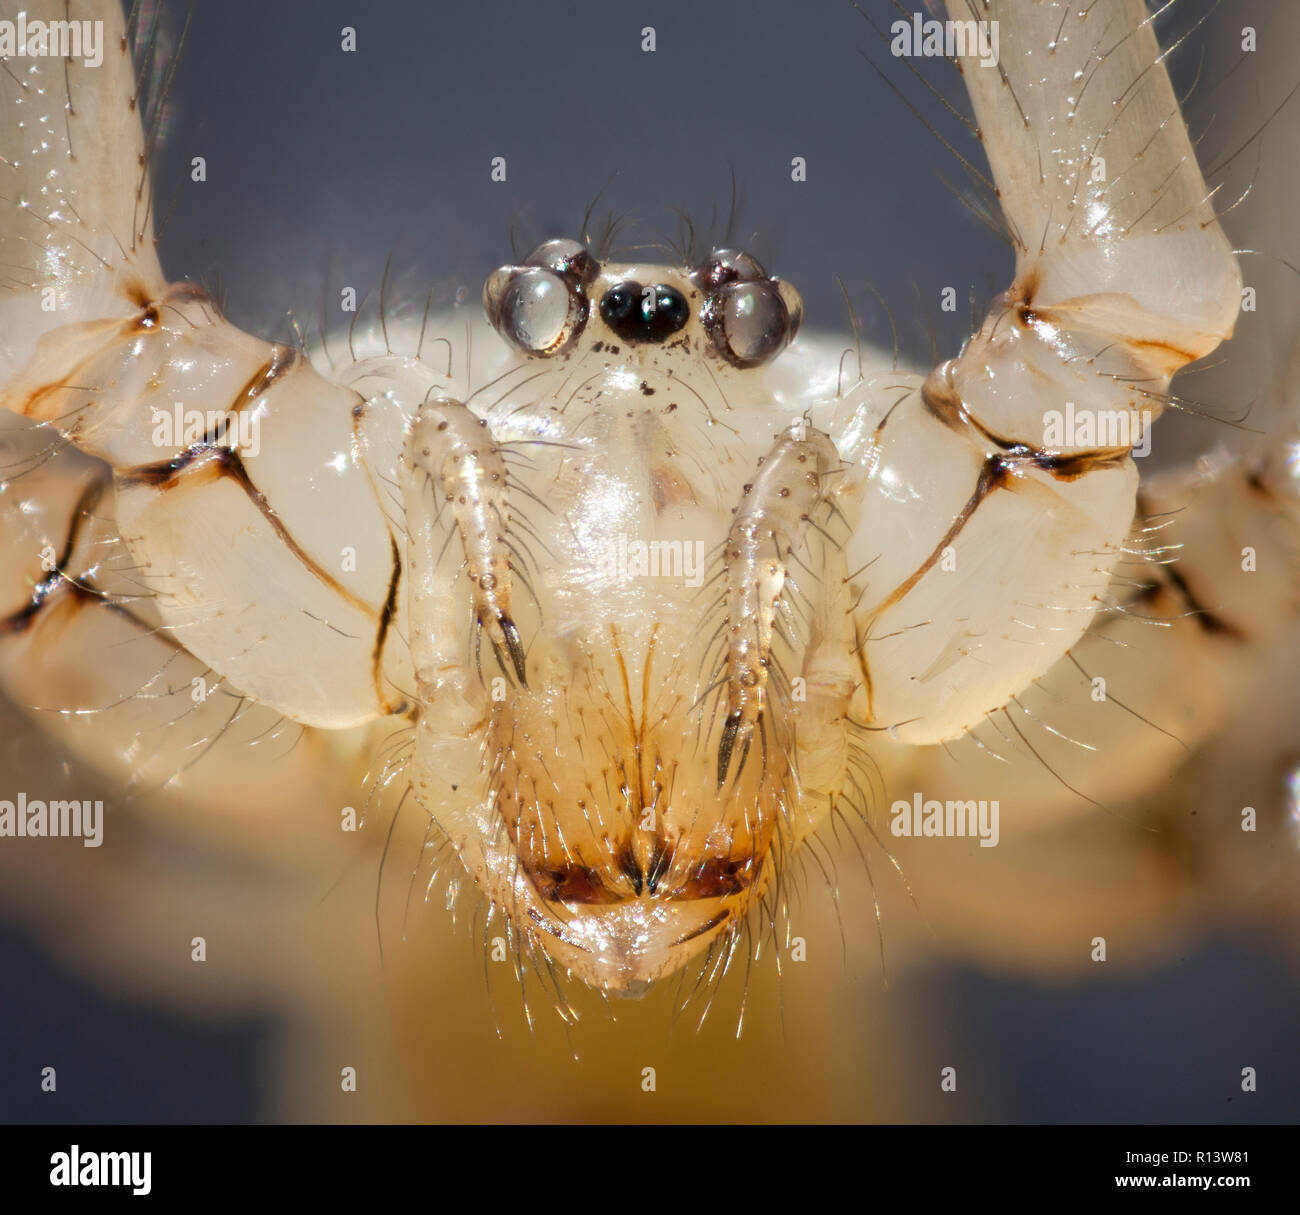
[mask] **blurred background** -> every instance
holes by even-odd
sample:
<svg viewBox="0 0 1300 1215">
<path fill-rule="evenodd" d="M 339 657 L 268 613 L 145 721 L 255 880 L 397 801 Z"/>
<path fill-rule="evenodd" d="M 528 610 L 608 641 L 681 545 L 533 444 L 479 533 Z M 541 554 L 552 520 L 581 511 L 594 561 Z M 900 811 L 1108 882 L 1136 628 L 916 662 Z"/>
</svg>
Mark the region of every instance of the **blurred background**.
<svg viewBox="0 0 1300 1215">
<path fill-rule="evenodd" d="M 485 965 L 472 900 L 460 899 L 457 926 L 439 903 L 402 905 L 420 835 L 399 835 L 386 869 L 382 965 L 373 916 L 383 822 L 349 855 L 327 840 L 333 808 L 287 806 L 273 846 L 252 831 L 221 840 L 176 804 L 124 814 L 96 854 L 69 842 L 5 841 L 0 856 L 0 1121 L 486 1120 L 1293 1121 L 1300 1113 L 1300 972 L 1292 909 L 1241 860 L 1217 866 L 1204 838 L 1138 835 L 1119 817 L 1097 815 L 999 852 L 996 868 L 955 840 L 937 863 L 900 853 L 916 902 L 881 854 L 860 855 L 829 836 L 791 916 L 809 961 L 727 976 L 704 1023 L 670 986 L 637 1003 L 581 1000 L 582 1023 L 566 1031 L 534 985 L 530 1031 L 511 974 Z M 310 332 L 344 284 L 374 296 L 391 256 L 390 296 L 399 308 L 477 308 L 483 276 L 550 235 L 577 234 L 594 199 L 593 230 L 616 215 L 624 244 L 678 237 L 683 213 L 706 241 L 735 215 L 730 238 L 802 291 L 808 328 L 850 335 L 850 306 L 866 339 L 888 349 L 895 321 L 903 356 L 924 363 L 953 354 L 991 295 L 1011 281 L 1013 254 L 960 200 L 970 182 L 907 102 L 972 158 L 979 148 L 894 59 L 877 32 L 898 15 L 890 3 L 657 3 L 227 3 L 162 10 L 157 25 L 162 70 L 172 71 L 154 176 L 165 269 L 209 284 L 237 325 L 286 340 L 290 314 Z M 1196 396 L 1223 417 L 1251 409 L 1248 431 L 1185 415 L 1164 420 L 1158 460 L 1254 442 L 1292 405 L 1300 255 L 1291 205 L 1300 153 L 1300 98 L 1269 119 L 1298 81 L 1294 5 L 1257 0 L 1222 7 L 1186 0 L 1161 19 L 1162 44 L 1182 41 L 1170 67 L 1204 166 L 1226 162 L 1221 207 L 1251 189 L 1225 223 L 1265 304 L 1214 368 L 1197 376 Z M 1131 813 L 1281 805 L 1298 721 L 1292 646 L 1229 729 Z M 111 788 L 5 704 L 0 709 L 0 767 L 6 788 Z M 1132 944 L 1101 967 L 1087 961 L 1097 915 L 1118 917 Z M 963 109 L 959 78 L 941 62 L 914 64 Z M 188 941 L 203 930 L 210 961 L 192 965 Z M 39 1092 L 39 1069 L 58 1066 L 58 1094 Z M 1259 51 L 1241 56 L 1241 27 L 1258 26 Z M 343 1066 L 359 1068 L 358 1093 L 339 1092 Z M 964 303 L 956 317 L 938 308 L 947 285 Z M 938 1091 L 943 1066 L 959 1069 L 956 1093 Z M 357 53 L 339 52 L 342 27 L 357 28 Z M 1240 1092 L 1246 1065 L 1261 1076 L 1256 1094 Z M 190 158 L 202 155 L 208 180 L 191 182 Z M 642 1068 L 656 1068 L 657 1092 L 642 1092 Z M 495 156 L 506 157 L 507 181 L 488 177 Z M 807 181 L 790 180 L 794 156 L 806 158 Z M 642 27 L 654 26 L 657 50 L 642 53 Z"/>
</svg>

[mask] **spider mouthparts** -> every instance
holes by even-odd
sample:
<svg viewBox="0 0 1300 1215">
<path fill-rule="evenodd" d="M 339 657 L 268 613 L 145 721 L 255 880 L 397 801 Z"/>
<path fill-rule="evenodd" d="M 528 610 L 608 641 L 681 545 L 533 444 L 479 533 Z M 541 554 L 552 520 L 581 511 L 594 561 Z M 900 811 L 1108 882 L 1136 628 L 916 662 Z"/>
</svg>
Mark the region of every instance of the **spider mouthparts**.
<svg viewBox="0 0 1300 1215">
<path fill-rule="evenodd" d="M 525 655 L 517 629 L 512 620 L 507 616 L 501 615 L 498 620 L 514 670 L 521 684 L 527 687 Z"/>
<path fill-rule="evenodd" d="M 726 780 L 735 743 L 742 721 L 742 713 L 738 710 L 728 716 L 723 726 L 718 753 L 717 788 L 721 789 Z M 739 765 L 743 768 L 744 760 L 748 750 L 749 739 L 747 734 Z"/>
</svg>

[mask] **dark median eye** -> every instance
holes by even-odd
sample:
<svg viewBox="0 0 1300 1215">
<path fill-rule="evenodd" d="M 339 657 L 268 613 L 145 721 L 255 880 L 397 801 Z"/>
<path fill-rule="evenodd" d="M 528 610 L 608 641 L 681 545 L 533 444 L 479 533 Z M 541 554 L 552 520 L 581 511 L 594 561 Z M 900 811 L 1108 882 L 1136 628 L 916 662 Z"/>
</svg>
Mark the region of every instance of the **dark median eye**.
<svg viewBox="0 0 1300 1215">
<path fill-rule="evenodd" d="M 680 330 L 686 323 L 689 318 L 689 306 L 684 296 L 673 288 L 661 285 L 655 288 L 655 307 L 653 320 L 663 330 L 663 338 Z"/>
<path fill-rule="evenodd" d="M 601 299 L 599 309 L 602 318 L 613 331 L 629 343 L 661 342 L 684 327 L 690 317 L 689 306 L 684 296 L 674 288 L 661 284 L 645 286 L 633 280 L 626 280 L 612 286 Z"/>
<path fill-rule="evenodd" d="M 609 289 L 602 298 L 599 306 L 600 314 L 607 324 L 617 332 L 622 333 L 623 329 L 637 323 L 640 317 L 641 284 L 627 280 Z"/>
</svg>

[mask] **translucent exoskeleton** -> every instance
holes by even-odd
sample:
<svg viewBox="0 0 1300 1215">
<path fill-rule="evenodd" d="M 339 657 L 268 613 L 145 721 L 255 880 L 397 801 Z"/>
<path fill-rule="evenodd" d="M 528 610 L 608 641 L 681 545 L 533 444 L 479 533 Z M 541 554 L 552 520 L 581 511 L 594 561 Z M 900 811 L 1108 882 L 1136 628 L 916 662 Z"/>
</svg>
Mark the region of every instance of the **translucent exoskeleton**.
<svg viewBox="0 0 1300 1215">
<path fill-rule="evenodd" d="M 98 763 L 139 783 L 176 778 L 213 747 L 232 759 L 195 797 L 228 807 L 274 769 L 278 799 L 310 800 L 325 768 L 363 768 L 507 920 L 517 957 L 609 992 L 632 993 L 702 957 L 726 963 L 755 922 L 779 940 L 789 868 L 822 825 L 852 815 L 877 837 L 980 829 L 987 766 L 1020 766 L 1025 815 L 1079 799 L 1045 751 L 1053 739 L 1085 739 L 1092 800 L 1147 788 L 1232 711 L 1248 652 L 1264 654 L 1294 623 L 1296 492 L 1292 439 L 1281 434 L 1266 455 L 1141 484 L 1130 449 L 1148 442 L 1175 374 L 1232 336 L 1244 289 L 1141 0 L 948 0 L 952 23 L 998 23 L 998 63 L 985 67 L 975 41 L 956 51 L 1017 263 L 1014 278 L 956 357 L 915 373 L 801 330 L 798 290 L 740 249 L 688 249 L 676 263 L 632 260 L 575 232 L 487 275 L 476 333 L 437 313 L 352 334 L 333 363 L 238 331 L 196 283 L 166 281 L 155 252 L 146 142 L 123 22 L 113 5 L 86 7 L 106 28 L 102 65 L 55 57 L 5 58 L 0 405 L 17 417 L 3 498 L 4 681 L 14 699 L 63 711 L 45 722 Z M 285 720 L 303 725 L 308 743 L 271 763 L 247 745 Z M 1159 689 L 1139 712 L 1106 681 Z M 960 740 L 976 754 L 958 769 L 941 766 L 942 746 Z"/>
</svg>

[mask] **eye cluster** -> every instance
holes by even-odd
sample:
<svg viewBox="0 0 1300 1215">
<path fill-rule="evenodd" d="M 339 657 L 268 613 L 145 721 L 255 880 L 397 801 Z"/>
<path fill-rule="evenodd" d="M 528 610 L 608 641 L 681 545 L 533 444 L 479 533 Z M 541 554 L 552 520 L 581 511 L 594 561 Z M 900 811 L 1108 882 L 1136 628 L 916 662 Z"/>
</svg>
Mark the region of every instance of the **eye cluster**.
<svg viewBox="0 0 1300 1215">
<path fill-rule="evenodd" d="M 795 338 L 802 318 L 802 300 L 792 285 L 768 274 L 752 256 L 738 250 L 718 249 L 691 272 L 692 281 L 706 294 L 701 311 L 701 321 L 716 351 L 734 366 L 745 368 L 759 365 L 771 359 Z"/>
<path fill-rule="evenodd" d="M 684 296 L 675 288 L 662 284 L 643 285 L 635 280 L 628 279 L 615 284 L 607 290 L 600 302 L 600 316 L 614 332 L 630 343 L 661 342 L 684 327 L 689 319 L 689 306 Z"/>
<path fill-rule="evenodd" d="M 569 350 L 588 323 L 592 301 L 589 293 L 602 268 L 582 244 L 574 240 L 558 239 L 540 245 L 521 266 L 506 266 L 491 274 L 483 289 L 486 316 L 501 336 L 526 353 L 548 357 Z M 802 317 L 802 301 L 792 285 L 768 274 L 752 256 L 739 251 L 718 248 L 687 274 L 703 297 L 699 317 L 711 346 L 718 356 L 737 368 L 755 367 L 773 358 L 795 337 Z M 662 343 L 687 325 L 692 311 L 686 294 L 669 283 L 642 283 L 628 277 L 607 287 L 597 304 L 602 321 L 623 340 L 632 345 Z"/>
<path fill-rule="evenodd" d="M 557 238 L 540 245 L 521 266 L 506 266 L 494 272 L 485 283 L 483 299 L 487 318 L 500 335 L 525 352 L 538 355 L 556 355 L 569 347 L 585 327 L 590 309 L 586 289 L 599 273 L 599 264 L 578 241 Z"/>
</svg>

